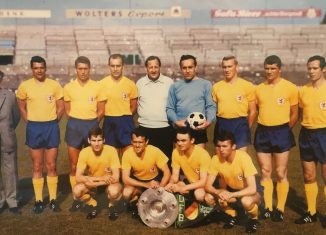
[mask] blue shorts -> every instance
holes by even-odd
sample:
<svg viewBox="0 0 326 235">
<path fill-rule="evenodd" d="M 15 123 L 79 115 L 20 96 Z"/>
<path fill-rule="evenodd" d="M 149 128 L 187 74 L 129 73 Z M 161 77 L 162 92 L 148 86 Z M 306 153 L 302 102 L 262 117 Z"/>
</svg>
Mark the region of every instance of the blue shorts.
<svg viewBox="0 0 326 235">
<path fill-rule="evenodd" d="M 88 133 L 91 128 L 98 126 L 98 124 L 97 119 L 89 120 L 83 120 L 70 117 L 67 123 L 66 127 L 65 138 L 65 142 L 70 146 L 78 149 L 82 149 L 84 147 L 89 145 L 88 142 Z"/>
<path fill-rule="evenodd" d="M 234 134 L 235 140 L 236 145 L 237 149 L 247 146 L 252 143 L 251 142 L 251 134 L 248 122 L 246 117 L 233 118 L 229 119 L 218 117 L 215 125 L 214 134 L 214 143 L 217 138 L 219 132 L 222 130 L 230 132 Z"/>
<path fill-rule="evenodd" d="M 302 161 L 303 161 L 312 162 L 310 161 L 320 162 L 321 164 L 325 164 L 326 162 L 326 128 L 313 129 L 309 129 L 302 127 L 300 131 L 299 137 L 299 141 L 300 155 Z"/>
<path fill-rule="evenodd" d="M 260 124 L 258 124 L 255 134 L 254 141 L 254 146 L 256 150 L 256 152 L 269 153 L 282 153 L 290 150 L 295 144 L 294 136 L 288 124 L 288 123 L 284 124 L 275 126 L 264 126 Z"/>
<path fill-rule="evenodd" d="M 43 148 L 47 149 L 56 148 L 59 146 L 60 142 L 60 131 L 57 120 L 53 120 L 51 121 L 42 122 L 32 121 L 28 121 L 26 127 L 26 140 L 25 144 L 31 148 L 32 149 L 39 149 Z"/>
<path fill-rule="evenodd" d="M 131 133 L 134 128 L 134 124 L 133 117 L 130 115 L 127 115 L 123 116 L 116 117 L 112 116 L 105 116 L 103 126 L 104 135 L 105 139 L 105 144 L 113 146 L 117 148 L 122 148 L 127 146 L 131 144 Z"/>
</svg>

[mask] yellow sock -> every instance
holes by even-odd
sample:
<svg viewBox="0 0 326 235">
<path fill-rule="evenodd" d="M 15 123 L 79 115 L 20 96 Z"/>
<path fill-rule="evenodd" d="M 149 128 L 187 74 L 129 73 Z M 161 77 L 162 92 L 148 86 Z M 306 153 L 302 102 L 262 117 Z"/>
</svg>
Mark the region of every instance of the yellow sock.
<svg viewBox="0 0 326 235">
<path fill-rule="evenodd" d="M 326 198 L 326 184 L 324 187 L 324 194 Z"/>
<path fill-rule="evenodd" d="M 233 217 L 235 217 L 237 215 L 236 210 L 235 210 L 232 208 L 228 207 L 224 209 L 224 212 L 229 215 Z"/>
<path fill-rule="evenodd" d="M 89 201 L 91 198 L 90 194 L 84 194 L 80 199 L 85 202 Z"/>
<path fill-rule="evenodd" d="M 273 209 L 273 182 L 272 180 L 268 180 L 266 181 L 262 181 L 260 182 L 261 184 L 264 188 L 264 195 L 265 207 L 266 209 L 268 208 L 271 212 Z"/>
<path fill-rule="evenodd" d="M 97 206 L 97 201 L 95 199 L 91 198 L 86 202 L 87 205 L 95 207 Z"/>
<path fill-rule="evenodd" d="M 289 189 L 289 183 L 288 181 L 284 181 L 282 182 L 278 182 L 276 187 L 277 195 L 277 209 L 278 209 L 283 212 L 284 212 L 285 206 Z"/>
<path fill-rule="evenodd" d="M 32 180 L 35 196 L 35 201 L 43 201 L 43 195 L 42 195 L 44 183 L 44 178 L 33 178 Z"/>
<path fill-rule="evenodd" d="M 58 177 L 59 176 L 47 176 L 47 185 L 49 193 L 49 197 L 50 201 L 54 199 L 56 199 L 57 193 Z"/>
<path fill-rule="evenodd" d="M 73 191 L 73 189 L 76 184 L 76 177 L 74 176 L 70 176 L 69 178 L 70 180 L 70 184 L 72 189 Z"/>
<path fill-rule="evenodd" d="M 249 217 L 253 219 L 258 219 L 258 207 L 256 203 L 253 208 L 249 210 L 248 211 Z"/>
<path fill-rule="evenodd" d="M 308 207 L 307 211 L 308 210 L 312 216 L 313 215 L 316 213 L 316 204 L 318 192 L 318 187 L 317 182 L 313 182 L 315 183 L 305 184 L 305 186 L 304 184 L 306 197 Z M 325 192 L 325 187 L 324 190 Z"/>
</svg>

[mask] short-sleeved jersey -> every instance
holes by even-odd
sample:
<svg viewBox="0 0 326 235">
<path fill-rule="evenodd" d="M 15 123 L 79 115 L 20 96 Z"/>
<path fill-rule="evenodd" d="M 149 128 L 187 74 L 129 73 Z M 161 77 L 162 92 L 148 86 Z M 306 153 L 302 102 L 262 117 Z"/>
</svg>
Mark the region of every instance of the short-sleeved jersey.
<svg viewBox="0 0 326 235">
<path fill-rule="evenodd" d="M 75 118 L 86 120 L 93 119 L 97 118 L 97 101 L 104 101 L 104 99 L 100 100 L 99 98 L 100 92 L 100 87 L 98 82 L 92 80 L 88 80 L 88 82 L 82 86 L 76 79 L 67 84 L 64 88 L 64 101 L 70 102 L 70 109 L 69 116 Z"/>
<path fill-rule="evenodd" d="M 92 146 L 89 146 L 81 150 L 78 160 L 77 165 L 77 169 L 86 170 L 87 168 L 88 172 L 88 176 L 103 176 L 107 174 L 113 169 L 118 169 L 121 167 L 117 151 L 114 147 L 108 145 L 104 145 L 102 151 L 100 155 L 95 155 L 91 147 Z"/>
<path fill-rule="evenodd" d="M 131 115 L 130 104 L 130 100 L 138 98 L 137 88 L 134 82 L 126 77 L 123 76 L 119 81 L 114 80 L 111 76 L 107 76 L 100 81 L 101 88 L 101 92 L 100 99 L 102 100 L 106 100 L 105 111 L 105 116 L 116 116 Z"/>
<path fill-rule="evenodd" d="M 218 82 L 213 86 L 212 93 L 213 100 L 217 103 L 218 107 L 217 112 L 217 117 L 228 118 L 233 118 L 244 117 L 248 116 L 248 106 L 249 102 L 255 101 L 255 89 L 253 84 L 241 78 L 237 78 L 237 80 L 233 83 L 228 82 L 224 80 Z"/>
<path fill-rule="evenodd" d="M 159 174 L 158 169 L 162 169 L 166 165 L 168 161 L 168 157 L 158 148 L 151 145 L 147 145 L 145 151 L 143 158 L 138 157 L 133 148 L 131 147 L 127 149 L 124 153 L 122 157 L 122 170 L 131 170 L 131 174 L 140 180 L 150 180 L 155 178 Z"/>
<path fill-rule="evenodd" d="M 259 111 L 258 118 L 258 123 L 262 125 L 268 126 L 272 126 L 281 125 L 290 122 L 290 107 L 298 104 L 298 90 L 296 86 L 292 83 L 282 78 L 278 83 L 274 85 L 270 85 L 266 82 L 259 84 L 256 88 L 256 98 Z"/>
<path fill-rule="evenodd" d="M 299 91 L 299 105 L 301 109 L 302 107 L 303 113 L 303 117 L 301 125 L 309 129 L 324 128 L 326 127 L 326 82 L 320 87 L 318 89 L 313 87 L 311 83 L 302 87 Z"/>
<path fill-rule="evenodd" d="M 179 169 L 181 169 L 189 182 L 192 183 L 196 182 L 200 180 L 200 172 L 208 172 L 209 165 L 211 160 L 211 158 L 208 152 L 203 148 L 196 145 L 195 145 L 192 153 L 190 157 L 188 157 L 184 154 L 176 149 L 173 150 L 172 157 L 172 168 Z"/>
<path fill-rule="evenodd" d="M 244 181 L 247 177 L 256 175 L 257 171 L 252 161 L 250 156 L 244 151 L 236 150 L 235 157 L 232 162 L 229 162 L 216 155 L 214 155 L 211 161 L 208 173 L 212 175 L 221 177 L 225 182 L 227 186 L 231 187 L 233 189 L 241 189 L 245 188 L 245 183 Z"/>
<path fill-rule="evenodd" d="M 18 88 L 16 95 L 18 99 L 26 101 L 27 107 L 27 120 L 32 121 L 36 121 L 41 122 L 55 120 L 57 117 L 56 101 L 63 97 L 63 90 L 58 82 L 47 78 L 42 82 L 37 81 L 34 77 L 21 83 Z"/>
</svg>

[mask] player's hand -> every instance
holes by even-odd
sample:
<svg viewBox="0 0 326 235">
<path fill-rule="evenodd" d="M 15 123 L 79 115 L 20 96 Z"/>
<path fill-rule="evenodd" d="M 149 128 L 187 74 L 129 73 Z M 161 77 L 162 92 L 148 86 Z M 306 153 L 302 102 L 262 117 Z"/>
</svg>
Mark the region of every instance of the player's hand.
<svg viewBox="0 0 326 235">
<path fill-rule="evenodd" d="M 177 120 L 175 123 L 176 126 L 180 128 L 188 126 L 186 124 L 186 120 Z"/>
<path fill-rule="evenodd" d="M 210 125 L 211 123 L 206 120 L 205 122 L 204 122 L 200 125 L 195 128 L 195 130 L 203 130 L 207 129 Z"/>
<path fill-rule="evenodd" d="M 88 188 L 89 187 L 93 188 L 98 186 L 98 181 L 95 180 L 90 177 L 87 177 L 86 180 L 85 184 Z"/>
<path fill-rule="evenodd" d="M 159 182 L 158 182 L 154 180 L 153 180 L 149 182 L 149 188 L 155 189 L 160 187 Z"/>
<path fill-rule="evenodd" d="M 227 191 L 224 191 L 222 192 L 218 195 L 220 199 L 224 201 L 228 201 L 233 197 L 231 192 Z"/>
<path fill-rule="evenodd" d="M 165 190 L 171 193 L 173 192 L 173 184 L 172 183 L 168 183 L 164 188 Z"/>
</svg>

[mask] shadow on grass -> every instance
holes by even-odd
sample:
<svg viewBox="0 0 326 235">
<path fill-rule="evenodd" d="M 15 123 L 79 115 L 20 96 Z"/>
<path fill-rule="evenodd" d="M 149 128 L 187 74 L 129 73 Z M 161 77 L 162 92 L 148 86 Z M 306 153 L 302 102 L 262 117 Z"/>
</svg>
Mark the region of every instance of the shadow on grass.
<svg viewBox="0 0 326 235">
<path fill-rule="evenodd" d="M 299 214 L 303 214 L 306 210 L 307 206 L 306 205 L 306 199 L 302 197 L 298 196 L 296 190 L 290 187 L 288 194 L 288 196 L 286 206 L 291 209 L 295 212 Z"/>
</svg>

